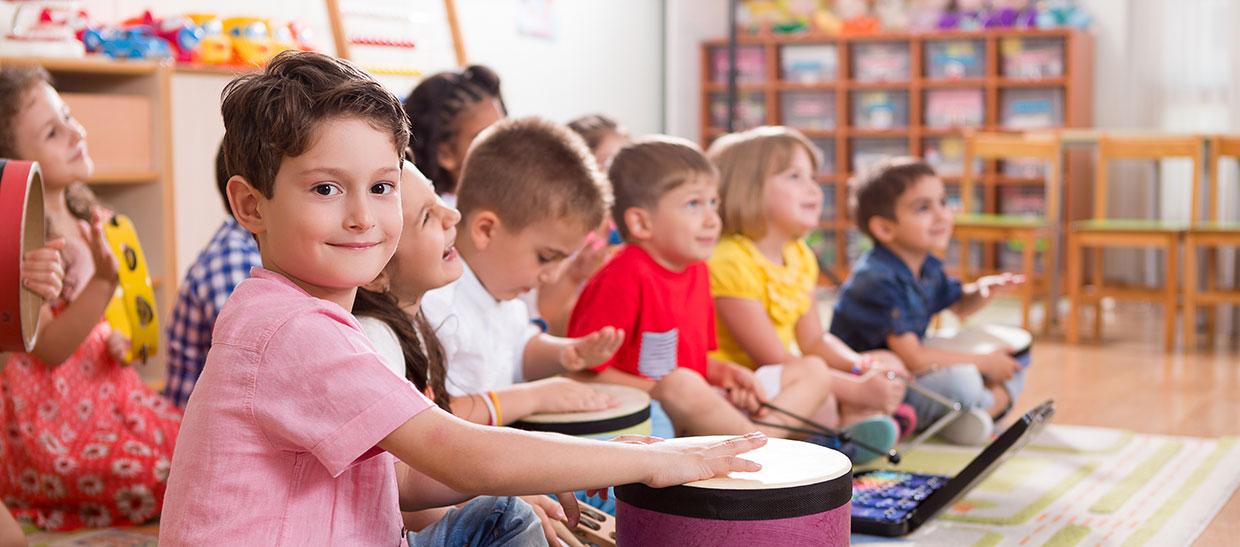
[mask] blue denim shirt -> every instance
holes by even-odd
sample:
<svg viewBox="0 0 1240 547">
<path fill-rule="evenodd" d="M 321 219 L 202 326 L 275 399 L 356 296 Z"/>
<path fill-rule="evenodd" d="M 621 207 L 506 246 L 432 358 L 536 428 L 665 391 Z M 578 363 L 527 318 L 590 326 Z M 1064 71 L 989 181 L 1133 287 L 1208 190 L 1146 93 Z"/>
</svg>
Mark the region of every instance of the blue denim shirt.
<svg viewBox="0 0 1240 547">
<path fill-rule="evenodd" d="M 878 243 L 858 260 L 849 279 L 843 286 L 834 309 L 830 331 L 856 352 L 887 348 L 887 337 L 914 331 L 921 339 L 925 334 L 932 316 L 955 303 L 962 295 L 961 283 L 945 273 L 942 261 L 931 255 L 927 256 L 917 277 L 899 257 Z"/>
</svg>

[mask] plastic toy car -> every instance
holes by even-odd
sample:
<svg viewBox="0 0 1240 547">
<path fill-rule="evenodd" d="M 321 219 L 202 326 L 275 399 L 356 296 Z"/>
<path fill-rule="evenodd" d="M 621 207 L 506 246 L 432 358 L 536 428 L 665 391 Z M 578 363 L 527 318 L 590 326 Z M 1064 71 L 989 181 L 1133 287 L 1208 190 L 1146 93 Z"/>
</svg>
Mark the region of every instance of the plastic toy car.
<svg viewBox="0 0 1240 547">
<path fill-rule="evenodd" d="M 269 23 L 264 19 L 252 17 L 230 17 L 222 21 L 224 34 L 231 39 L 236 60 L 246 64 L 260 66 L 265 64 L 278 53 L 276 44 L 271 35 Z"/>
<path fill-rule="evenodd" d="M 83 37 L 83 42 L 89 52 L 100 52 L 113 58 L 122 59 L 157 59 L 173 57 L 173 50 L 168 42 L 154 35 L 150 28 L 145 26 L 137 26 L 123 29 L 104 29 L 96 28 L 85 30 Z"/>
<path fill-rule="evenodd" d="M 202 37 L 194 53 L 194 60 L 199 63 L 210 64 L 230 64 L 233 60 L 233 47 L 232 42 L 223 32 L 222 22 L 213 14 L 197 13 L 191 13 L 186 16 L 202 30 Z"/>
</svg>

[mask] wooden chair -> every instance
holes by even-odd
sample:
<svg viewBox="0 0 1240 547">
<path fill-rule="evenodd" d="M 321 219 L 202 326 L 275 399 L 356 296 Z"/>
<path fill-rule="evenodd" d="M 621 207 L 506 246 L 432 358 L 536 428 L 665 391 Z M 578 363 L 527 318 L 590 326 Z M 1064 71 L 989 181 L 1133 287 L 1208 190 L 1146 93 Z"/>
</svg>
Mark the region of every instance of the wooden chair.
<svg viewBox="0 0 1240 547">
<path fill-rule="evenodd" d="M 1204 140 L 1196 136 L 1168 137 L 1117 137 L 1105 135 L 1099 138 L 1095 181 L 1093 195 L 1094 204 L 1092 218 L 1072 223 L 1067 240 L 1068 289 L 1071 306 L 1065 326 L 1068 343 L 1079 342 L 1079 314 L 1081 305 L 1089 301 L 1095 304 L 1094 339 L 1101 339 L 1102 317 L 1101 300 L 1105 297 L 1130 300 L 1162 301 L 1165 310 L 1164 327 L 1164 346 L 1168 352 L 1174 349 L 1178 292 L 1178 247 L 1187 230 L 1188 224 L 1155 220 L 1106 218 L 1110 186 L 1109 162 L 1119 159 L 1140 159 L 1159 160 L 1171 158 L 1188 158 L 1193 164 L 1191 190 L 1193 196 L 1198 196 Z M 1166 273 L 1165 286 L 1160 289 L 1148 289 L 1104 286 L 1102 251 L 1108 247 L 1139 247 L 1161 249 L 1165 254 Z M 1082 250 L 1091 247 L 1093 257 L 1092 290 L 1088 292 L 1084 284 Z M 1190 219 L 1198 219 L 1198 202 L 1193 198 Z"/>
<path fill-rule="evenodd" d="M 1240 247 L 1240 221 L 1235 220 L 1225 221 L 1219 219 L 1219 203 L 1222 193 L 1219 170 L 1220 160 L 1228 157 L 1240 160 L 1240 136 L 1217 136 L 1211 139 L 1208 164 L 1209 170 L 1209 183 L 1205 191 L 1207 210 L 1204 221 L 1195 218 L 1185 238 L 1185 287 L 1184 304 L 1185 330 L 1184 341 L 1186 348 L 1196 349 L 1196 313 L 1199 307 L 1217 308 L 1218 304 L 1225 303 L 1240 304 L 1240 290 L 1221 291 L 1216 288 L 1218 271 L 1217 249 L 1225 246 Z M 1213 346 L 1215 326 L 1215 309 L 1207 309 L 1206 319 L 1207 341 Z M 1199 287 L 1198 270 L 1198 252 L 1201 247 L 1205 247 L 1205 287 Z M 1195 193 L 1194 204 L 1200 201 Z"/>
<path fill-rule="evenodd" d="M 1022 246 L 1021 271 L 1027 280 L 1020 290 L 1021 306 L 1021 326 L 1030 331 L 1030 311 L 1035 294 L 1040 286 L 1045 289 L 1046 313 L 1043 322 L 1043 332 L 1049 330 L 1055 311 L 1049 275 L 1054 271 L 1059 221 L 1062 162 L 1061 144 L 1058 137 L 1052 134 L 973 133 L 966 136 L 963 172 L 961 182 L 962 209 L 955 218 L 954 238 L 960 241 L 959 265 L 961 278 L 969 278 L 969 244 L 973 241 L 995 243 L 1020 242 Z M 973 202 L 976 177 L 973 171 L 976 159 L 998 160 L 1029 159 L 1041 160 L 1045 167 L 1045 214 L 1040 216 L 981 213 L 974 213 Z M 1046 246 L 1042 254 L 1044 275 L 1039 278 L 1035 277 L 1035 253 L 1040 242 L 1045 242 Z"/>
</svg>

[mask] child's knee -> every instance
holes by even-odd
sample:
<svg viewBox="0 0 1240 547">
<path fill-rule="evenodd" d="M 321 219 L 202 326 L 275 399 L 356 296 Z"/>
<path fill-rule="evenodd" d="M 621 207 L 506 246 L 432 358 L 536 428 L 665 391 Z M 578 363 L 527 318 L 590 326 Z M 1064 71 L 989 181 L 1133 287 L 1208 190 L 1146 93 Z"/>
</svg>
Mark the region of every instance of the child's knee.
<svg viewBox="0 0 1240 547">
<path fill-rule="evenodd" d="M 870 356 L 880 365 L 893 369 L 907 371 L 907 368 L 901 359 L 895 353 L 888 350 L 874 350 L 863 353 L 865 355 Z"/>
<path fill-rule="evenodd" d="M 655 386 L 650 393 L 653 398 L 660 401 L 685 401 L 700 397 L 702 393 L 711 391 L 711 387 L 701 375 L 691 369 L 681 368 L 676 368 L 656 382 Z"/>
<path fill-rule="evenodd" d="M 985 408 L 991 405 L 993 401 L 991 394 L 985 383 L 984 378 L 974 365 L 962 365 L 947 368 L 922 379 L 919 383 L 947 398 L 961 403 L 965 408 Z"/>
<path fill-rule="evenodd" d="M 785 363 L 781 376 L 780 385 L 785 386 L 796 384 L 806 384 L 815 386 L 825 390 L 829 389 L 831 384 L 831 375 L 829 366 L 820 358 L 816 356 L 806 356 Z"/>
</svg>

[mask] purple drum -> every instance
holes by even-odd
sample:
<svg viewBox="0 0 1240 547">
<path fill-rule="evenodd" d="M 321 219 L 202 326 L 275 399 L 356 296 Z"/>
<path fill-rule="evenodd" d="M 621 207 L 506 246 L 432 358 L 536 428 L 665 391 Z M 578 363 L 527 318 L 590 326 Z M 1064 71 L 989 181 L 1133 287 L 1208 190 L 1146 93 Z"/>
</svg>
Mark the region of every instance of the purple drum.
<svg viewBox="0 0 1240 547">
<path fill-rule="evenodd" d="M 741 456 L 762 464 L 762 470 L 752 473 L 733 473 L 729 477 L 695 482 L 680 486 L 658 489 L 639 484 L 632 484 L 616 487 L 617 509 L 617 546 L 691 545 L 752 547 L 797 545 L 844 546 L 850 543 L 851 464 L 847 457 L 834 450 L 804 442 L 771 438 L 767 445 Z M 698 437 L 664 442 L 713 442 L 726 437 Z"/>
</svg>

